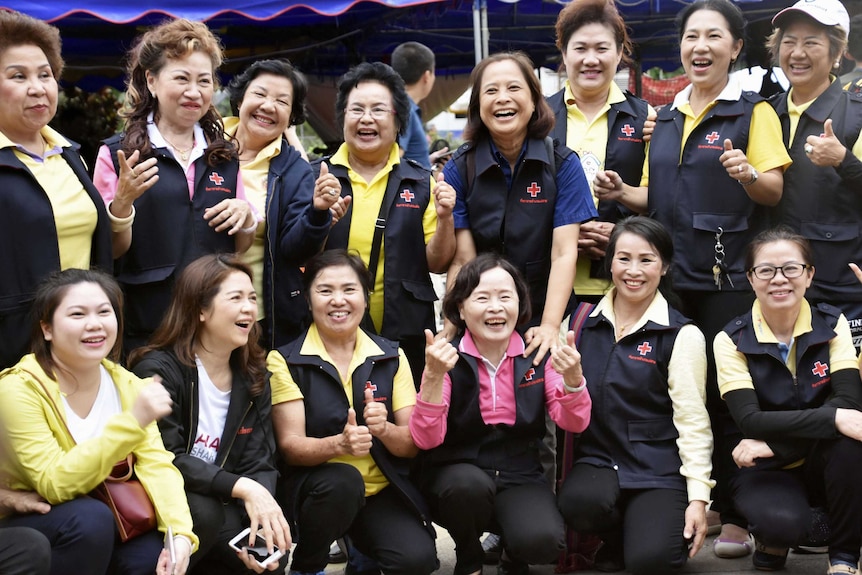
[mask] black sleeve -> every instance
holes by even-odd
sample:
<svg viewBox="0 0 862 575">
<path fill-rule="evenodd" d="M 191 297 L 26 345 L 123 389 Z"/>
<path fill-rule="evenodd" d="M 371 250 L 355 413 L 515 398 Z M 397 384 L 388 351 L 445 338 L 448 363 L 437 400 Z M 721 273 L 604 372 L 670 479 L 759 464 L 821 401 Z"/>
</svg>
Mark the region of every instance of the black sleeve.
<svg viewBox="0 0 862 575">
<path fill-rule="evenodd" d="M 776 411 L 761 411 L 755 389 L 740 389 L 725 393 L 724 398 L 732 416 L 744 437 L 768 441 L 781 441 L 790 438 L 810 439 L 827 438 L 835 438 L 839 436 L 835 426 L 835 418 L 836 408 L 832 406 L 798 410 Z"/>
<path fill-rule="evenodd" d="M 858 188 L 862 187 L 862 161 L 855 157 L 851 149 L 847 148 L 844 159 L 835 169 L 837 173 L 842 180 Z"/>
<path fill-rule="evenodd" d="M 172 412 L 157 422 L 165 448 L 175 454 L 174 463 L 181 473 L 184 479 L 186 491 L 229 498 L 234 484 L 239 477 L 228 473 L 216 465 L 188 454 L 189 436 L 193 432 L 192 425 L 184 421 L 184 414 L 190 410 L 193 399 L 188 392 L 189 385 L 183 369 L 177 360 L 162 352 L 156 351 L 144 357 L 133 369 L 134 373 L 140 377 L 161 376 L 163 385 L 169 393 L 173 402 Z"/>
<path fill-rule="evenodd" d="M 862 411 L 862 381 L 858 369 L 853 368 L 851 369 L 845 369 L 832 373 L 831 378 L 831 384 L 833 393 L 826 405 L 838 408 L 845 408 L 858 410 Z"/>
</svg>

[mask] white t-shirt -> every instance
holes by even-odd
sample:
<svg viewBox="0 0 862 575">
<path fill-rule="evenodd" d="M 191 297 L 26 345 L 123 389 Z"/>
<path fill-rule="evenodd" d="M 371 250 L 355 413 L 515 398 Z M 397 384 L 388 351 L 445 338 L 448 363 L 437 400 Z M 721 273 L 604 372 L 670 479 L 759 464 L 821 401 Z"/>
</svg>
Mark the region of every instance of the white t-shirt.
<svg viewBox="0 0 862 575">
<path fill-rule="evenodd" d="M 199 384 L 198 388 L 199 410 L 198 418 L 197 435 L 190 454 L 209 463 L 215 463 L 225 425 L 228 410 L 230 402 L 230 391 L 224 392 L 218 389 L 211 380 L 199 358 L 196 358 Z"/>
<path fill-rule="evenodd" d="M 89 413 L 83 418 L 79 417 L 70 407 L 65 395 L 61 395 L 62 401 L 66 416 L 67 426 L 76 443 L 81 443 L 92 438 L 97 437 L 101 434 L 108 420 L 113 416 L 122 412 L 118 391 L 105 367 L 100 365 L 100 372 L 101 376 L 100 385 L 95 401 Z"/>
</svg>

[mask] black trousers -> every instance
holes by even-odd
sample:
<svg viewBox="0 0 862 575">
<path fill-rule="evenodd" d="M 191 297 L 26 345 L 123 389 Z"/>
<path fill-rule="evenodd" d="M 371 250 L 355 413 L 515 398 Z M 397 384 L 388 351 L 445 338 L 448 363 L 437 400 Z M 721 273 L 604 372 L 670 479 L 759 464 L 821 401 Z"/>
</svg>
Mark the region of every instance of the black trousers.
<svg viewBox="0 0 862 575">
<path fill-rule="evenodd" d="M 683 490 L 665 488 L 621 490 L 615 470 L 579 463 L 572 467 L 558 494 L 559 507 L 567 524 L 576 531 L 599 534 L 611 548 L 620 548 L 627 569 L 634 574 L 655 575 L 674 573 L 686 564 L 689 546 L 683 535 L 686 509 L 688 505 L 687 493 Z"/>
<path fill-rule="evenodd" d="M 246 568 L 233 549 L 229 547 L 228 542 L 241 531 L 250 525 L 243 506 L 236 499 L 226 503 L 217 498 L 196 493 L 188 492 L 187 497 L 193 521 L 194 531 L 199 538 L 199 550 L 192 555 L 189 572 L 193 574 L 208 575 L 225 575 L 254 573 Z M 285 549 L 285 555 L 279 561 L 279 567 L 283 571 L 289 560 L 289 550 Z"/>
<path fill-rule="evenodd" d="M 502 536 L 507 555 L 516 560 L 531 564 L 546 564 L 552 562 L 565 547 L 565 528 L 551 489 L 542 475 L 538 475 L 537 480 L 519 485 L 500 485 L 489 472 L 469 463 L 458 463 L 431 470 L 423 487 L 435 521 L 447 529 L 455 542 L 457 563 L 455 573 L 459 575 L 474 572 L 481 568 L 484 556 L 480 541 L 483 531 L 492 530 Z"/>
<path fill-rule="evenodd" d="M 862 442 L 845 437 L 833 440 L 820 440 L 803 465 L 795 468 L 774 470 L 751 468 L 740 469 L 732 478 L 730 487 L 736 507 L 748 518 L 750 529 L 762 544 L 773 547 L 793 547 L 806 535 L 811 519 L 810 505 L 824 503 L 828 511 L 830 532 L 829 547 L 830 558 L 839 558 L 853 562 L 858 561 L 862 542 L 862 491 L 859 487 L 859 481 L 862 476 Z"/>
<path fill-rule="evenodd" d="M 51 560 L 51 546 L 46 536 L 33 528 L 23 527 L 0 528 L 0 573 L 7 575 L 49 575 Z"/>
<path fill-rule="evenodd" d="M 296 537 L 297 541 L 291 569 L 302 572 L 321 572 L 327 564 L 330 545 L 335 539 L 348 535 L 357 549 L 377 562 L 382 572 L 387 575 L 428 575 L 438 568 L 435 543 L 431 535 L 415 512 L 411 510 L 394 487 L 388 486 L 374 496 L 365 498 L 365 483 L 360 473 L 353 466 L 337 463 L 326 463 L 315 468 L 297 480 L 289 479 L 286 489 L 293 522 L 297 526 Z"/>
<path fill-rule="evenodd" d="M 747 522 L 734 507 L 729 490 L 730 477 L 735 473 L 736 466 L 732 458 L 732 451 L 736 444 L 737 436 L 736 427 L 724 402 L 721 398 L 718 389 L 713 347 L 714 338 L 731 319 L 748 311 L 751 307 L 755 298 L 752 291 L 701 291 L 683 290 L 677 292 L 682 301 L 680 311 L 700 328 L 705 337 L 707 358 L 707 380 L 706 384 L 707 406 L 713 433 L 714 447 L 712 460 L 713 466 L 713 477 L 717 482 L 712 491 L 713 502 L 711 508 L 721 512 L 721 523 L 731 523 L 744 528 Z"/>
</svg>

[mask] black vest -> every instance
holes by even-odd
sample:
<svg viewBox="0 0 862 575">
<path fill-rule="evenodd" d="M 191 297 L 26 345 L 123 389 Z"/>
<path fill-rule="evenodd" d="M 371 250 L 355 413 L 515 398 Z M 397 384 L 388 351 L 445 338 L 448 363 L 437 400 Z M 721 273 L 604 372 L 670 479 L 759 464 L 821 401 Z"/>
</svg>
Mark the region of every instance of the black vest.
<svg viewBox="0 0 862 575">
<path fill-rule="evenodd" d="M 835 80 L 810 106 L 801 116 L 796 131 L 793 144 L 788 147 L 793 163 L 784 173 L 784 190 L 780 203 L 773 209 L 776 222 L 788 225 L 811 241 L 817 272 L 806 295 L 810 300 L 836 303 L 847 301 L 862 301 L 862 287 L 846 263 L 856 261 L 862 252 L 862 194 L 858 182 L 844 181 L 834 167 L 817 167 L 810 161 L 803 149 L 809 135 L 819 136 L 823 132 L 825 119 L 832 118 L 834 134 L 847 149 L 852 149 L 862 129 L 862 93 L 850 94 L 843 92 L 839 83 Z M 788 145 L 790 121 L 787 105 L 787 93 L 782 93 L 773 102 L 782 124 L 785 145 Z"/>
<path fill-rule="evenodd" d="M 452 390 L 447 419 L 447 434 L 441 445 L 426 452 L 426 462 L 434 466 L 462 462 L 469 462 L 489 471 L 526 476 L 534 475 L 539 481 L 543 481 L 538 449 L 545 431 L 545 362 L 532 366 L 535 353 L 526 358 L 518 356 L 514 360 L 514 374 L 516 417 L 514 425 L 488 425 L 483 420 L 479 404 L 479 380 L 477 359 L 467 354 L 459 352 L 459 360 L 449 373 L 452 383 Z M 457 348 L 460 343 L 460 338 L 451 343 Z"/>
<path fill-rule="evenodd" d="M 669 307 L 669 325 L 665 326 L 649 321 L 640 329 L 615 342 L 614 328 L 603 315 L 586 318 L 579 347 L 592 401 L 591 422 L 580 438 L 575 455 L 576 461 L 617 470 L 620 487 L 626 489 L 667 488 L 686 490 L 686 483 L 680 472 L 681 461 L 676 443 L 679 434 L 673 422 L 673 408 L 668 392 L 668 366 L 679 330 L 691 321 Z"/>
<path fill-rule="evenodd" d="M 715 263 L 716 232 L 722 231 L 721 239 L 725 252 L 724 260 L 730 271 L 733 287 L 725 280 L 721 289 L 727 291 L 748 291 L 750 287 L 745 276 L 744 263 L 745 249 L 755 235 L 768 227 L 766 208 L 753 202 L 739 183 L 728 175 L 718 158 L 722 155 L 724 139 L 731 139 L 735 148 L 746 151 L 753 107 L 763 99 L 754 92 L 744 92 L 738 101 L 719 101 L 688 137 L 680 159 L 684 115 L 676 109 L 663 108 L 659 113 L 649 152 L 650 179 L 649 183 L 648 206 L 650 213 L 668 229 L 677 248 L 673 263 L 674 285 L 679 290 L 717 291 L 712 270 Z"/>
<path fill-rule="evenodd" d="M 821 407 L 829 397 L 832 392 L 829 350 L 829 341 L 836 336 L 834 329 L 841 314 L 840 310 L 828 304 L 811 305 L 812 331 L 801 335 L 795 340 L 796 350 L 796 380 L 782 359 L 776 343 L 758 343 L 754 330 L 751 311 L 732 320 L 724 329 L 740 352 L 746 356 L 748 366 L 761 409 L 767 411 L 801 410 Z"/>
<path fill-rule="evenodd" d="M 394 341 L 421 334 L 424 328 L 434 330 L 435 325 L 433 304 L 437 297 L 430 279 L 425 249 L 423 218 L 426 208 L 431 201 L 430 172 L 414 162 L 404 161 L 394 166 L 388 178 L 384 200 L 390 202 L 382 241 L 384 254 L 383 265 L 384 291 L 383 319 L 380 334 Z M 325 249 L 347 249 L 353 210 L 349 210 L 331 229 Z M 352 196 L 352 190 L 346 166 L 331 163 L 329 171 L 338 178 L 342 186 L 342 196 Z M 374 226 L 374 221 L 367 221 L 356 225 Z M 363 325 L 371 329 L 370 321 Z"/>
<path fill-rule="evenodd" d="M 607 113 L 608 135 L 603 169 L 616 171 L 626 184 L 636 187 L 640 186 L 646 153 L 646 145 L 643 139 L 643 127 L 649 111 L 647 102 L 625 91 L 625 101 L 611 104 Z M 564 98 L 565 88 L 547 99 L 555 115 L 555 124 L 552 135 L 557 141 L 567 144 L 567 133 L 568 109 Z M 597 207 L 600 221 L 615 223 L 619 220 L 635 214 L 630 210 L 615 200 L 599 200 Z M 590 277 L 609 278 L 602 260 L 592 260 L 591 264 Z"/>
<path fill-rule="evenodd" d="M 303 336 L 277 349 L 285 359 L 292 377 L 303 394 L 307 436 L 321 438 L 340 434 L 347 422 L 349 404 L 337 368 L 317 356 L 301 355 L 300 351 L 308 331 Z M 373 385 L 375 400 L 386 405 L 388 420 L 394 424 L 393 395 L 393 381 L 399 366 L 398 344 L 373 334 L 367 334 L 384 351 L 381 355 L 369 357 L 363 364 L 355 369 L 352 376 L 353 402 L 357 423 L 364 426 L 363 404 L 366 385 Z M 371 456 L 386 478 L 415 512 L 433 535 L 433 530 L 425 502 L 418 490 L 408 478 L 410 460 L 392 455 L 378 438 L 372 440 Z M 308 472 L 308 467 L 286 465 L 286 474 L 302 474 Z"/>
<path fill-rule="evenodd" d="M 5 270 L 0 279 L 0 369 L 14 365 L 28 351 L 31 322 L 30 309 L 38 285 L 50 274 L 60 269 L 60 258 L 55 216 L 48 196 L 30 171 L 16 156 L 13 148 L 0 149 L 0 226 L 4 243 L 0 251 L 0 269 Z M 94 186 L 80 157 L 77 144 L 62 149 L 61 156 L 72 169 L 96 208 L 97 220 L 90 251 L 90 266 L 110 273 L 112 269 L 111 235 L 109 222 L 104 202 Z"/>
<path fill-rule="evenodd" d="M 544 139 L 529 139 L 524 157 L 512 179 L 511 188 L 507 187 L 506 177 L 493 155 L 490 140 L 481 140 L 476 145 L 464 144 L 453 157 L 463 185 L 465 201 L 470 221 L 470 230 L 478 253 L 494 252 L 505 256 L 521 271 L 529 285 L 533 316 L 531 324 L 538 323 L 544 310 L 551 264 L 554 210 L 557 196 L 556 175 L 557 165 L 574 152 L 557 142 L 553 143 L 554 157 L 549 157 Z"/>
<path fill-rule="evenodd" d="M 239 173 L 238 161 L 225 162 L 214 167 L 207 164 L 204 156 L 195 161 L 195 191 L 193 199 L 189 198 L 186 176 L 182 168 L 165 149 L 153 149 L 158 161 L 159 181 L 133 202 L 136 212 L 130 249 L 115 262 L 115 272 L 126 296 L 125 333 L 132 338 L 148 337 L 158 326 L 169 304 L 174 281 L 188 264 L 203 255 L 235 252 L 235 238 L 224 232 L 215 232 L 203 218 L 204 211 L 226 199 L 235 198 Z M 117 135 L 105 141 L 111 152 L 115 168 L 118 172 L 116 152 L 122 147 L 122 135 Z"/>
</svg>

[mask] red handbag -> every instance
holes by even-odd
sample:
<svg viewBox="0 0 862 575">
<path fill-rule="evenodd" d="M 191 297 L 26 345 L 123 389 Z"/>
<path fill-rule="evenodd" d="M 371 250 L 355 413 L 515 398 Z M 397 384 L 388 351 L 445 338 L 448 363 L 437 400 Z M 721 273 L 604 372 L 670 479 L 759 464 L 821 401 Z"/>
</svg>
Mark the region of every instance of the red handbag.
<svg viewBox="0 0 862 575">
<path fill-rule="evenodd" d="M 130 454 L 123 460 L 114 465 L 110 475 L 90 493 L 91 496 L 103 502 L 111 509 L 116 521 L 121 541 L 125 542 L 156 528 L 156 516 L 154 507 L 146 491 L 140 481 L 134 478 L 134 457 Z"/>
</svg>

